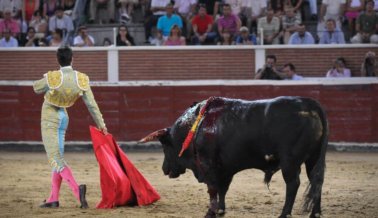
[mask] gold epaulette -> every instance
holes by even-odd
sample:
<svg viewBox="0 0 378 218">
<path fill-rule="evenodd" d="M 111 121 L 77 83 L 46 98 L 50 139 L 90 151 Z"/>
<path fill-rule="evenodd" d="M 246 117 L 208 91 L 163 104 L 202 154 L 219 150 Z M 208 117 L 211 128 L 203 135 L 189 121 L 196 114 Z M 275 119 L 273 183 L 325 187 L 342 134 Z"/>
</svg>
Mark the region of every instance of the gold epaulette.
<svg viewBox="0 0 378 218">
<path fill-rule="evenodd" d="M 48 87 L 51 89 L 56 89 L 60 87 L 62 85 L 63 81 L 63 75 L 61 71 L 50 71 L 46 74 L 45 74 L 47 81 Z"/>
<path fill-rule="evenodd" d="M 89 85 L 89 78 L 86 74 L 76 71 L 77 83 L 78 87 L 82 90 L 84 91 L 88 90 L 90 86 Z"/>
</svg>

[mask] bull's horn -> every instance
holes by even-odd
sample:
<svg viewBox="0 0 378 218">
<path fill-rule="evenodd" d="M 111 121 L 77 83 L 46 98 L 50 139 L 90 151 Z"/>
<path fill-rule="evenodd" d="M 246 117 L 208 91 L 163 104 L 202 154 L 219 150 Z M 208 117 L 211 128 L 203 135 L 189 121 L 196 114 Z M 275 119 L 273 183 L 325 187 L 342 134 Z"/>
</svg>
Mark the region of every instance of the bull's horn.
<svg viewBox="0 0 378 218">
<path fill-rule="evenodd" d="M 139 139 L 139 143 L 143 143 L 155 140 L 161 136 L 165 135 L 168 131 L 168 128 L 163 128 L 165 129 L 161 129 L 149 134 L 150 135 L 148 135 L 140 140 Z"/>
</svg>

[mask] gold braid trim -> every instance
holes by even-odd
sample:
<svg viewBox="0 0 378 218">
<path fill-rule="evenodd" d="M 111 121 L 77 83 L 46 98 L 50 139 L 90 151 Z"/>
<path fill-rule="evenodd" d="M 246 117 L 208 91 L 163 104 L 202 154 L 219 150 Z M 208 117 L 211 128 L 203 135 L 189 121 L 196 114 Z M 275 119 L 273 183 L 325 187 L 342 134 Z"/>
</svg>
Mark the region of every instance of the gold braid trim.
<svg viewBox="0 0 378 218">
<path fill-rule="evenodd" d="M 63 75 L 61 71 L 49 71 L 46 75 L 48 87 L 51 89 L 56 89 L 60 87 L 62 85 L 63 81 Z"/>
<path fill-rule="evenodd" d="M 88 90 L 90 86 L 89 85 L 89 78 L 86 74 L 76 71 L 76 75 L 77 83 L 78 86 L 81 90 L 86 91 Z"/>
</svg>

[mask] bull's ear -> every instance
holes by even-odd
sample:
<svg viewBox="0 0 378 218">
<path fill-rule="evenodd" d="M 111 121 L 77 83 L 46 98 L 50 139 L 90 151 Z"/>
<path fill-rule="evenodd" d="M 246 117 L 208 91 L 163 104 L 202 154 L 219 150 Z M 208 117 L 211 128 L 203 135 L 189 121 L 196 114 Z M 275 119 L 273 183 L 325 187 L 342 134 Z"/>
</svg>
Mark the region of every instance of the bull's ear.
<svg viewBox="0 0 378 218">
<path fill-rule="evenodd" d="M 159 140 L 164 137 L 168 135 L 170 130 L 170 128 L 163 128 L 165 129 L 161 129 L 149 134 L 150 135 L 148 135 L 140 140 L 139 139 L 139 143 L 143 143 L 156 140 L 159 139 Z"/>
</svg>

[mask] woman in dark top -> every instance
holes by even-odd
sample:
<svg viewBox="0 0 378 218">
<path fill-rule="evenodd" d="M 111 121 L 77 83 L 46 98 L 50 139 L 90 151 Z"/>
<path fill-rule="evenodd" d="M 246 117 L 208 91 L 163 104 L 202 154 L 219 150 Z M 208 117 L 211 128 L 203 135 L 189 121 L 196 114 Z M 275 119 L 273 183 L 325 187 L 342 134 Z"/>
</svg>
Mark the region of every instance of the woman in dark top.
<svg viewBox="0 0 378 218">
<path fill-rule="evenodd" d="M 118 34 L 116 40 L 116 45 L 119 46 L 133 46 L 135 45 L 133 37 L 129 34 L 128 29 L 126 25 L 121 25 L 119 28 Z"/>
</svg>

